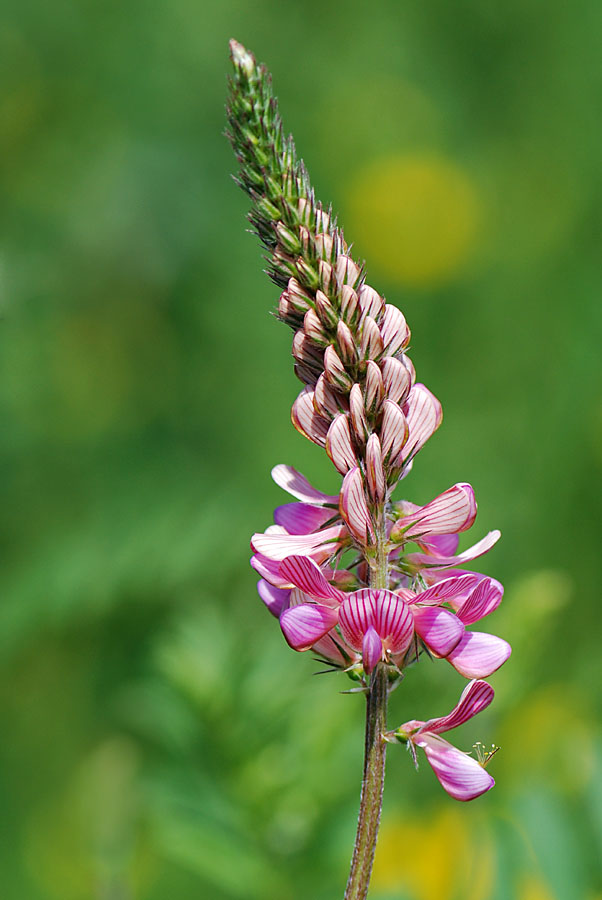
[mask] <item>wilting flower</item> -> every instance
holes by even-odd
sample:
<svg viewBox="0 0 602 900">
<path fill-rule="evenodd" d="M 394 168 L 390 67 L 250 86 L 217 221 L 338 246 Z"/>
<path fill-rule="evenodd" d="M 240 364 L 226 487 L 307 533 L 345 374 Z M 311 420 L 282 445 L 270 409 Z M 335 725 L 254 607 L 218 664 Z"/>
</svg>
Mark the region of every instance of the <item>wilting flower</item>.
<svg viewBox="0 0 602 900">
<path fill-rule="evenodd" d="M 391 740 L 399 740 L 407 744 L 416 759 L 416 748 L 423 749 L 427 759 L 440 783 L 449 795 L 458 800 L 465 801 L 473 799 L 494 787 L 495 781 L 478 760 L 459 750 L 445 740 L 440 735 L 466 722 L 488 706 L 493 700 L 494 690 L 486 681 L 473 680 L 465 688 L 456 707 L 447 716 L 431 719 L 425 722 L 411 720 L 386 736 Z"/>
</svg>

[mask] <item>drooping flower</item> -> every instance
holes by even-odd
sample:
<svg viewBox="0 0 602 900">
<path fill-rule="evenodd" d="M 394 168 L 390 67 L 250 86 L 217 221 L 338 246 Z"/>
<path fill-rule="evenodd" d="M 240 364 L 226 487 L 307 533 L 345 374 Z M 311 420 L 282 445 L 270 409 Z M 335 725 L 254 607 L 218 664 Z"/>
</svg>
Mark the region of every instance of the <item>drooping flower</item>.
<svg viewBox="0 0 602 900">
<path fill-rule="evenodd" d="M 388 735 L 389 739 L 396 739 L 408 744 L 415 757 L 417 747 L 423 749 L 427 759 L 440 783 L 449 795 L 458 800 L 467 801 L 475 798 L 492 788 L 495 783 L 493 778 L 476 759 L 456 748 L 444 739 L 440 735 L 466 722 L 487 707 L 493 700 L 494 690 L 486 681 L 473 680 L 465 688 L 458 703 L 447 716 L 431 719 L 425 722 L 414 720 L 407 722 Z"/>
</svg>

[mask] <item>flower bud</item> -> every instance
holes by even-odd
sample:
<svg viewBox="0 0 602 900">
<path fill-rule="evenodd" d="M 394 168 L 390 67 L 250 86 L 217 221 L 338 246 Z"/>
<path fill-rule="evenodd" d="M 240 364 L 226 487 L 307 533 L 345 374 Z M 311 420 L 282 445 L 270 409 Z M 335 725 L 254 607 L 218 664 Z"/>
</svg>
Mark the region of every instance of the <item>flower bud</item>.
<svg viewBox="0 0 602 900">
<path fill-rule="evenodd" d="M 292 350 L 293 356 L 297 362 L 311 367 L 317 369 L 319 375 L 323 368 L 323 359 L 324 353 L 322 349 L 314 343 L 310 337 L 302 331 L 297 331 L 293 337 Z"/>
<path fill-rule="evenodd" d="M 407 354 L 403 353 L 399 355 L 400 361 L 404 364 L 410 375 L 411 385 L 413 386 L 416 381 L 416 373 L 415 368 L 411 359 Z"/>
<path fill-rule="evenodd" d="M 361 329 L 360 350 L 360 355 L 362 359 L 374 359 L 379 357 L 383 349 L 383 341 L 377 324 L 371 316 L 367 315 L 363 318 Z"/>
<path fill-rule="evenodd" d="M 366 462 L 366 479 L 370 495 L 372 499 L 375 503 L 380 503 L 384 499 L 386 490 L 386 484 L 385 475 L 383 467 L 381 445 L 377 434 L 371 434 L 367 443 L 365 456 Z"/>
<path fill-rule="evenodd" d="M 313 400 L 315 409 L 318 414 L 326 418 L 334 418 L 341 410 L 335 393 L 327 382 L 323 371 L 316 383 Z"/>
<path fill-rule="evenodd" d="M 360 307 L 362 314 L 371 316 L 373 319 L 377 319 L 381 313 L 385 305 L 383 298 L 378 293 L 375 289 L 365 284 L 359 289 L 358 298 Z"/>
<path fill-rule="evenodd" d="M 296 272 L 302 285 L 306 285 L 310 290 L 315 291 L 319 285 L 319 280 L 317 272 L 312 267 L 309 263 L 300 256 L 295 263 Z"/>
<path fill-rule="evenodd" d="M 314 387 L 318 378 L 319 372 L 307 365 L 299 363 L 295 363 L 294 368 L 294 372 L 296 376 L 302 383 L 311 387 Z"/>
<path fill-rule="evenodd" d="M 313 390 L 306 386 L 298 396 L 293 405 L 291 412 L 291 419 L 294 426 L 298 431 L 310 440 L 320 446 L 324 447 L 326 443 L 326 438 L 329 429 L 330 421 L 318 415 L 315 411 L 313 403 Z"/>
<path fill-rule="evenodd" d="M 354 467 L 346 473 L 341 489 L 339 500 L 339 511 L 353 537 L 364 546 L 370 539 L 374 541 L 374 529 L 364 490 L 364 483 L 359 467 Z"/>
<path fill-rule="evenodd" d="M 324 353 L 324 365 L 325 375 L 328 382 L 335 389 L 340 390 L 345 394 L 349 392 L 352 382 L 333 346 L 329 344 Z"/>
<path fill-rule="evenodd" d="M 411 377 L 410 373 L 404 364 L 396 358 L 390 357 L 385 357 L 381 362 L 382 379 L 387 397 L 396 404 L 403 405 L 408 396 L 411 386 Z"/>
<path fill-rule="evenodd" d="M 358 361 L 358 354 L 355 342 L 351 330 L 343 321 L 339 320 L 337 327 L 337 345 L 340 357 L 343 362 L 346 366 L 355 366 Z"/>
<path fill-rule="evenodd" d="M 301 287 L 298 281 L 294 278 L 290 278 L 288 284 L 287 289 L 289 302 L 292 304 L 297 311 L 304 313 L 312 307 L 311 298 Z"/>
<path fill-rule="evenodd" d="M 359 384 L 354 384 L 351 389 L 349 396 L 349 416 L 354 437 L 359 445 L 363 447 L 368 435 L 368 426 L 365 413 L 363 396 L 361 388 Z"/>
<path fill-rule="evenodd" d="M 380 368 L 374 360 L 369 360 L 366 367 L 365 384 L 365 395 L 364 402 L 366 410 L 369 416 L 375 417 L 379 410 L 385 395 L 385 391 Z"/>
<path fill-rule="evenodd" d="M 395 461 L 408 438 L 408 426 L 406 418 L 402 412 L 398 405 L 387 399 L 383 403 L 383 416 L 381 428 L 381 447 L 384 465 Z"/>
<path fill-rule="evenodd" d="M 339 320 L 338 314 L 335 311 L 331 302 L 325 294 L 319 289 L 316 294 L 315 309 L 318 316 L 323 325 L 329 329 L 335 329 Z"/>
<path fill-rule="evenodd" d="M 360 308 L 357 293 L 348 285 L 344 285 L 341 290 L 341 313 L 342 317 L 347 324 L 353 328 L 356 327 L 360 317 Z"/>
<path fill-rule="evenodd" d="M 278 311 L 278 318 L 282 321 L 294 327 L 298 327 L 303 318 L 303 313 L 301 313 L 296 309 L 291 301 L 287 290 L 284 290 L 279 298 Z"/>
<path fill-rule="evenodd" d="M 328 430 L 325 442 L 326 452 L 337 469 L 341 474 L 345 475 L 348 470 L 358 465 L 351 439 L 348 418 L 346 414 L 341 413 L 335 417 Z"/>
<path fill-rule="evenodd" d="M 400 350 L 404 348 L 408 345 L 410 338 L 410 331 L 402 312 L 396 307 L 386 303 L 384 309 L 384 313 L 381 321 L 380 328 L 384 349 L 388 356 L 393 356 Z"/>
<path fill-rule="evenodd" d="M 299 231 L 300 244 L 304 254 L 307 255 L 309 250 L 310 242 L 310 231 L 305 226 L 301 225 Z"/>
<path fill-rule="evenodd" d="M 305 314 L 303 321 L 303 331 L 313 342 L 319 346 L 325 347 L 329 343 L 329 339 L 317 314 L 314 309 L 309 309 Z"/>
<path fill-rule="evenodd" d="M 352 287 L 355 285 L 360 275 L 360 269 L 352 259 L 344 254 L 340 254 L 337 259 L 336 264 L 336 278 L 339 289 L 344 285 L 348 285 Z"/>
<path fill-rule="evenodd" d="M 327 233 L 320 233 L 315 236 L 315 246 L 317 255 L 322 258 L 328 261 L 332 260 L 333 247 L 334 241 L 333 236 Z"/>
<path fill-rule="evenodd" d="M 318 261 L 319 284 L 324 292 L 328 292 L 333 279 L 333 266 L 329 263 L 322 259 Z"/>
</svg>

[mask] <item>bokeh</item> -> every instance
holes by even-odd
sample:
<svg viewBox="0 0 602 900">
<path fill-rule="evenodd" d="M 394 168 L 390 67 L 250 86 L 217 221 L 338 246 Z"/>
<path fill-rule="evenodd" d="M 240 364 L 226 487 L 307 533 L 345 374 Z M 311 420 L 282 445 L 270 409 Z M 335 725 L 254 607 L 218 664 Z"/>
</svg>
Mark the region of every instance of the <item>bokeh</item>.
<svg viewBox="0 0 602 900">
<path fill-rule="evenodd" d="M 444 794 L 425 764 L 417 774 L 403 749 L 390 749 L 382 832 L 370 897 L 381 900 L 598 900 L 602 897 L 602 765 L 600 617 L 600 534 L 602 446 L 600 259 L 600 2 L 460 0 L 319 2 L 159 0 L 4 0 L 0 14 L 0 390 L 2 467 L 0 857 L 2 900 L 307 900 L 341 896 L 355 829 L 362 753 L 363 703 L 342 675 L 315 676 L 316 663 L 289 650 L 255 593 L 247 540 L 284 498 L 268 477 L 272 464 L 291 463 L 327 491 L 338 481 L 323 453 L 293 432 L 288 411 L 296 392 L 287 330 L 271 316 L 278 294 L 263 274 L 258 241 L 245 232 L 246 199 L 229 178 L 235 164 L 223 133 L 228 38 L 240 39 L 271 67 L 286 127 L 293 131 L 320 198 L 332 203 L 372 283 L 403 309 L 413 331 L 412 355 L 420 377 L 443 402 L 445 421 L 403 484 L 409 498 L 421 504 L 457 481 L 472 481 L 481 508 L 471 538 L 499 526 L 504 537 L 482 566 L 506 584 L 506 596 L 491 628 L 513 642 L 514 657 L 491 679 L 498 695 L 491 709 L 453 735 L 465 750 L 477 740 L 502 746 L 490 766 L 498 786 L 471 805 L 458 805 Z M 412 671 L 391 702 L 391 723 L 442 714 L 452 707 L 464 681 L 447 666 L 426 661 Z"/>
</svg>

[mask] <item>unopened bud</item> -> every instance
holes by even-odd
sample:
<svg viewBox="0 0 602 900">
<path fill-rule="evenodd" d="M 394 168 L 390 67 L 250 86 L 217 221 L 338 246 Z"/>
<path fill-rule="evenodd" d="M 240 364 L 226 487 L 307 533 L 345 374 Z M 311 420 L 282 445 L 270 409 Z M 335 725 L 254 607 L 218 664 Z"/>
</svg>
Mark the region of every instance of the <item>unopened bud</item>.
<svg viewBox="0 0 602 900">
<path fill-rule="evenodd" d="M 307 227 L 301 225 L 299 229 L 299 233 L 300 243 L 304 253 L 307 255 L 309 249 L 310 239 L 310 233 Z"/>
<path fill-rule="evenodd" d="M 317 413 L 328 418 L 334 418 L 341 410 L 334 391 L 327 382 L 323 371 L 316 383 L 314 394 L 314 407 Z"/>
<path fill-rule="evenodd" d="M 331 302 L 325 294 L 320 289 L 316 293 L 315 310 L 320 320 L 325 327 L 332 330 L 336 328 L 339 321 L 339 317 L 335 311 Z"/>
<path fill-rule="evenodd" d="M 353 335 L 349 327 L 343 321 L 339 320 L 337 326 L 337 345 L 340 357 L 345 365 L 351 367 L 356 365 L 358 361 L 358 352 Z"/>
<path fill-rule="evenodd" d="M 333 280 L 333 266 L 329 263 L 322 259 L 318 261 L 319 283 L 323 291 L 327 293 Z"/>
<path fill-rule="evenodd" d="M 367 315 L 363 318 L 362 325 L 362 331 L 360 343 L 360 356 L 364 359 L 376 359 L 382 354 L 383 348 L 383 343 L 379 328 L 375 320 L 371 316 Z"/>
<path fill-rule="evenodd" d="M 297 331 L 294 336 L 292 346 L 292 352 L 293 356 L 297 362 L 313 367 L 317 367 L 319 373 L 323 368 L 323 350 L 302 331 Z"/>
<path fill-rule="evenodd" d="M 363 315 L 370 315 L 374 320 L 378 318 L 385 305 L 384 299 L 378 293 L 375 289 L 364 283 L 358 293 L 359 304 Z"/>
<path fill-rule="evenodd" d="M 364 404 L 364 399 L 360 385 L 356 383 L 352 386 L 349 396 L 349 416 L 353 433 L 360 447 L 364 445 L 368 435 L 368 426 L 365 413 Z"/>
<path fill-rule="evenodd" d="M 382 378 L 387 398 L 400 405 L 404 404 L 411 387 L 411 377 L 410 373 L 404 364 L 396 358 L 390 357 L 385 357 L 381 362 Z"/>
<path fill-rule="evenodd" d="M 365 384 L 365 396 L 364 401 L 367 413 L 372 417 L 375 417 L 379 410 L 385 395 L 385 390 L 380 368 L 373 360 L 369 360 L 366 367 Z"/>
<path fill-rule="evenodd" d="M 333 421 L 328 430 L 325 443 L 326 451 L 334 465 L 341 474 L 345 475 L 347 471 L 358 465 L 351 439 L 348 419 L 346 414 L 340 413 Z"/>
<path fill-rule="evenodd" d="M 348 285 L 344 285 L 341 290 L 341 311 L 342 317 L 347 324 L 355 329 L 360 317 L 360 308 L 357 293 Z"/>
<path fill-rule="evenodd" d="M 352 259 L 344 254 L 340 254 L 337 259 L 336 264 L 336 277 L 339 290 L 343 285 L 347 285 L 354 287 L 360 275 L 360 269 Z"/>
<path fill-rule="evenodd" d="M 366 458 L 366 479 L 371 498 L 376 503 L 380 503 L 384 499 L 386 491 L 386 484 L 385 475 L 383 467 L 381 445 L 377 434 L 371 434 L 367 442 L 365 458 Z"/>
<path fill-rule="evenodd" d="M 229 43 L 230 51 L 232 60 L 235 66 L 245 72 L 248 77 L 254 73 L 256 66 L 256 62 L 252 54 L 248 52 L 242 44 L 232 38 Z"/>
<path fill-rule="evenodd" d="M 291 278 L 288 283 L 287 290 L 289 301 L 298 312 L 304 313 L 312 307 L 311 298 L 301 287 L 299 283 L 295 278 Z"/>
<path fill-rule="evenodd" d="M 284 290 L 279 298 L 278 311 L 278 318 L 282 321 L 296 328 L 302 321 L 303 317 L 303 313 L 297 310 L 291 301 L 287 290 Z"/>
<path fill-rule="evenodd" d="M 328 261 L 332 260 L 333 245 L 334 241 L 333 236 L 327 233 L 321 233 L 316 235 L 315 240 L 316 253 L 320 257 Z"/>
<path fill-rule="evenodd" d="M 408 438 L 408 426 L 406 418 L 400 409 L 398 405 L 387 399 L 383 403 L 383 415 L 381 429 L 381 447 L 384 465 L 395 462 Z"/>
<path fill-rule="evenodd" d="M 317 314 L 312 308 L 305 313 L 303 324 L 303 331 L 313 342 L 319 346 L 326 347 L 329 343 L 329 339 Z"/>
<path fill-rule="evenodd" d="M 310 288 L 310 290 L 314 291 L 318 288 L 320 283 L 317 272 L 300 256 L 296 261 L 295 265 L 298 278 L 301 284 Z"/>
<path fill-rule="evenodd" d="M 306 365 L 299 363 L 295 363 L 294 368 L 294 372 L 296 376 L 302 383 L 311 387 L 314 387 L 319 376 L 319 372 Z"/>
<path fill-rule="evenodd" d="M 324 353 L 324 368 L 327 381 L 334 388 L 340 390 L 347 395 L 352 385 L 352 382 L 333 346 L 329 344 Z"/>
<path fill-rule="evenodd" d="M 297 236 L 281 222 L 277 222 L 276 229 L 278 240 L 287 253 L 297 255 L 302 247 Z"/>
<path fill-rule="evenodd" d="M 280 210 L 266 198 L 264 197 L 257 201 L 257 208 L 260 214 L 269 220 L 275 221 L 280 219 Z"/>
<path fill-rule="evenodd" d="M 410 338 L 410 331 L 402 312 L 396 307 L 386 303 L 380 326 L 381 334 L 385 351 L 388 356 L 393 356 L 400 350 L 404 348 L 408 345 Z"/>
</svg>

